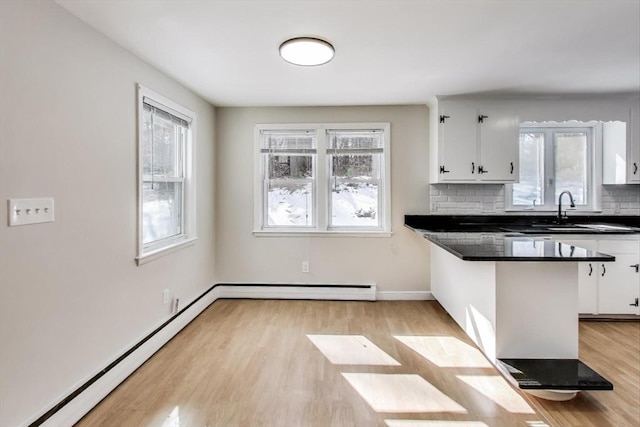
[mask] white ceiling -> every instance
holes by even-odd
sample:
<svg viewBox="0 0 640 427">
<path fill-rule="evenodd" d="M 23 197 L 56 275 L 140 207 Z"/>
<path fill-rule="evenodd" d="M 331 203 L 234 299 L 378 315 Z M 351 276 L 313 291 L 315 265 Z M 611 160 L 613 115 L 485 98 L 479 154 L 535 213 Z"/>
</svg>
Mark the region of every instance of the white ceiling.
<svg viewBox="0 0 640 427">
<path fill-rule="evenodd" d="M 135 54 L 185 85 L 217 106 L 275 106 L 425 104 L 434 96 L 479 93 L 509 94 L 538 93 L 552 94 L 640 92 L 640 0 L 463 0 L 381 1 L 349 0 L 299 1 L 133 0 L 56 0 L 60 5 Z M 334 44 L 337 53 L 333 61 L 320 67 L 298 67 L 287 63 L 278 56 L 278 47 L 285 39 L 301 35 L 319 36 Z"/>
</svg>

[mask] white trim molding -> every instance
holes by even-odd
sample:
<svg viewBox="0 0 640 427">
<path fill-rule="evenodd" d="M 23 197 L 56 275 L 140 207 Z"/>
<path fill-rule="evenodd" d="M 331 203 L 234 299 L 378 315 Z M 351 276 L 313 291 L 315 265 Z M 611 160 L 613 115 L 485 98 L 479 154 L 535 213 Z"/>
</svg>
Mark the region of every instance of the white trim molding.
<svg viewBox="0 0 640 427">
<path fill-rule="evenodd" d="M 376 293 L 376 300 L 381 301 L 424 301 L 435 300 L 435 299 L 430 291 L 382 291 Z"/>
</svg>

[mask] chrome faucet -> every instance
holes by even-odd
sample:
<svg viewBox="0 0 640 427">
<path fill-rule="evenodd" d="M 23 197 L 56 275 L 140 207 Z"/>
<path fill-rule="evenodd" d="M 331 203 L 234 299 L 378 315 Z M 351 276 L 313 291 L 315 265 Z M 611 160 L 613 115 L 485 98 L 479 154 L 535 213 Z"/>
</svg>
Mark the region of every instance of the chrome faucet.
<svg viewBox="0 0 640 427">
<path fill-rule="evenodd" d="M 563 219 L 562 212 L 562 196 L 566 194 L 569 196 L 570 202 L 570 207 L 574 208 L 576 207 L 574 201 L 573 197 L 570 191 L 566 190 L 562 192 L 561 192 L 558 198 L 558 224 L 561 224 Z"/>
</svg>

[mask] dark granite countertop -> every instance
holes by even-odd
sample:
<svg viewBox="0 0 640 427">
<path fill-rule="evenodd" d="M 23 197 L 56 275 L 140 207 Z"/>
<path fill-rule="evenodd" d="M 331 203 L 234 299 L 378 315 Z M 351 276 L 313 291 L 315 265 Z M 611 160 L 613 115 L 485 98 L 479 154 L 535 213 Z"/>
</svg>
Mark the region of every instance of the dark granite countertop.
<svg viewBox="0 0 640 427">
<path fill-rule="evenodd" d="M 498 216 L 480 216 L 406 215 L 405 226 L 447 251 L 464 260 L 471 261 L 552 262 L 582 262 L 586 261 L 607 262 L 615 261 L 615 257 L 579 247 L 555 241 L 535 234 L 549 234 L 546 227 L 542 227 L 540 233 L 527 234 L 511 231 L 519 227 L 527 230 L 527 222 L 531 228 L 535 218 L 537 224 L 553 225 L 552 217 Z M 596 231 L 587 230 L 586 234 L 633 234 L 640 221 L 638 217 L 628 217 L 621 221 L 614 222 L 608 217 L 598 217 L 604 220 L 597 223 L 608 226 Z M 586 224 L 596 224 L 592 217 L 582 217 Z M 619 229 L 616 225 L 624 226 L 625 230 Z M 571 234 L 579 233 L 572 228 Z"/>
<path fill-rule="evenodd" d="M 613 384 L 578 359 L 498 359 L 498 367 L 512 377 L 517 382 L 520 389 L 528 390 L 613 390 Z"/>
<path fill-rule="evenodd" d="M 571 216 L 558 225 L 557 216 L 541 215 L 405 215 L 405 225 L 415 228 L 432 231 L 453 232 L 515 232 L 529 234 L 629 234 L 640 233 L 640 216 L 619 216 L 581 215 Z"/>
</svg>

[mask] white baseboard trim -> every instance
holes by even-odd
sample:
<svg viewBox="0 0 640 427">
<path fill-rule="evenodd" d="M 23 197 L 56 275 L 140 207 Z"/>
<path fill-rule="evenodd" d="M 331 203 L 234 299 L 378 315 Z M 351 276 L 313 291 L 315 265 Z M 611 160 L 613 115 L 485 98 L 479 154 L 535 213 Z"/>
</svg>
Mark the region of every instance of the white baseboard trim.
<svg viewBox="0 0 640 427">
<path fill-rule="evenodd" d="M 219 298 L 228 298 L 239 299 L 243 298 L 252 299 L 297 299 L 320 300 L 341 300 L 372 301 L 376 300 L 376 284 L 366 285 L 303 285 L 289 284 L 274 285 L 230 284 L 221 284 L 215 289 L 219 289 L 220 294 Z"/>
<path fill-rule="evenodd" d="M 377 292 L 376 299 L 380 301 L 391 301 L 426 300 L 433 300 L 435 299 L 430 291 L 380 291 L 382 292 Z"/>
<path fill-rule="evenodd" d="M 77 422 L 166 343 L 212 303 L 219 298 L 219 290 L 214 288 L 174 319 L 115 366 L 56 412 L 40 425 L 46 427 L 71 426 Z M 31 425 L 35 420 L 22 425 Z"/>
</svg>

